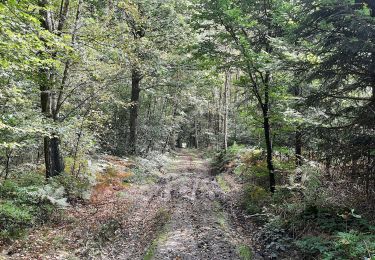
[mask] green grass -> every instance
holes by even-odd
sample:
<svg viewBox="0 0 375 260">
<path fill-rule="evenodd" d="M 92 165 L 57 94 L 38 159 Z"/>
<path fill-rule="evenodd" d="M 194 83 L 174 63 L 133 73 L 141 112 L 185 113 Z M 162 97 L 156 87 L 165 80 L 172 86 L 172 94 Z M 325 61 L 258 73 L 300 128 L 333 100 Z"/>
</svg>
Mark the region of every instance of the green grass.
<svg viewBox="0 0 375 260">
<path fill-rule="evenodd" d="M 252 252 L 250 248 L 246 245 L 241 244 L 241 245 L 238 246 L 237 249 L 238 254 L 242 260 L 251 260 L 252 258 Z"/>
<path fill-rule="evenodd" d="M 157 248 L 158 241 L 159 240 L 155 239 L 150 246 L 147 251 L 143 259 L 146 260 L 151 260 L 153 257 L 155 253 L 156 248 Z"/>
<path fill-rule="evenodd" d="M 170 218 L 170 213 L 166 210 L 162 208 L 160 209 L 159 210 L 157 218 L 160 220 L 158 221 L 160 225 L 157 237 L 154 239 L 144 255 L 143 260 L 149 260 L 153 259 L 156 250 L 159 243 L 161 243 L 165 242 L 168 238 L 167 232 L 168 228 L 167 224 Z"/>
<path fill-rule="evenodd" d="M 223 176 L 220 175 L 216 177 L 216 179 L 221 189 L 225 192 L 229 192 L 231 190 L 229 185 L 223 177 Z"/>
</svg>

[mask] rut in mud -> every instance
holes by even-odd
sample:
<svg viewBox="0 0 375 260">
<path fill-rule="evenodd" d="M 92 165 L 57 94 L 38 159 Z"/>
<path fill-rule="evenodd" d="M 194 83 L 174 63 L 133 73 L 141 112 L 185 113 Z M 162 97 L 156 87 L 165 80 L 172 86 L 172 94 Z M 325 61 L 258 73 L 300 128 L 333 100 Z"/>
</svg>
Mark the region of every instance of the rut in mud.
<svg viewBox="0 0 375 260">
<path fill-rule="evenodd" d="M 166 166 L 158 183 L 140 186 L 136 192 L 129 194 L 133 202 L 133 206 L 127 215 L 121 229 L 116 238 L 108 245 L 100 249 L 100 255 L 98 259 L 225 259 L 241 259 L 240 254 L 241 248 L 250 243 L 250 239 L 241 227 L 237 227 L 233 224 L 223 204 L 225 204 L 226 196 L 213 176 L 209 175 L 208 163 L 195 153 L 179 152 L 170 164 Z"/>
</svg>

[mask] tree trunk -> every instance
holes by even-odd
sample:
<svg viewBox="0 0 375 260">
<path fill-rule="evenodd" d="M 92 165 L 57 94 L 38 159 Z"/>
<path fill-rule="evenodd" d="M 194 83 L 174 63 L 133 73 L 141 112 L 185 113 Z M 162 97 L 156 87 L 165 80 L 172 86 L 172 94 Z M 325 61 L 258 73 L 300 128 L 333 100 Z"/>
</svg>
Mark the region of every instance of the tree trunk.
<svg viewBox="0 0 375 260">
<path fill-rule="evenodd" d="M 263 111 L 263 121 L 264 119 L 263 126 L 264 130 L 266 147 L 267 155 L 267 167 L 269 172 L 270 190 L 273 194 L 275 191 L 275 186 L 276 184 L 275 179 L 275 175 L 273 161 L 273 152 L 271 136 L 271 129 L 269 121 L 268 110 L 268 109 Z"/>
<path fill-rule="evenodd" d="M 269 112 L 270 108 L 269 95 L 270 88 L 269 84 L 271 76 L 269 72 L 266 72 L 265 81 L 264 103 L 262 106 L 263 118 L 263 123 L 265 138 L 266 147 L 267 155 L 267 166 L 269 173 L 270 189 L 271 193 L 274 193 L 276 184 L 275 177 L 275 171 L 273 163 L 273 151 L 271 135 L 271 128 L 269 118 Z"/>
<path fill-rule="evenodd" d="M 53 91 L 53 86 L 55 83 L 55 77 L 53 68 L 49 68 L 41 71 L 41 81 L 40 85 L 41 97 L 41 109 L 44 116 L 49 119 L 55 121 L 58 119 L 59 105 L 56 99 L 56 95 Z M 64 164 L 60 149 L 60 139 L 56 133 L 51 133 L 51 136 L 44 137 L 44 147 L 45 171 L 46 179 L 58 175 L 64 171 Z M 55 23 L 53 20 L 53 15 L 50 11 L 43 8 L 41 9 L 40 14 L 42 18 L 41 21 L 42 27 L 52 33 L 55 33 L 60 36 L 68 14 L 69 2 L 68 0 L 64 1 L 62 0 L 59 20 L 56 29 Z M 44 8 L 50 4 L 48 0 L 41 0 L 39 3 Z M 57 55 L 54 52 L 52 56 Z"/>
<path fill-rule="evenodd" d="M 6 158 L 5 173 L 5 179 L 7 179 L 9 175 L 10 169 L 10 163 L 12 154 L 12 150 L 10 149 L 6 149 Z"/>
<path fill-rule="evenodd" d="M 296 167 L 302 166 L 302 133 L 298 128 L 295 134 L 295 151 Z"/>
<path fill-rule="evenodd" d="M 225 151 L 227 151 L 228 145 L 228 113 L 229 107 L 228 96 L 230 80 L 230 72 L 226 71 L 225 73 L 225 77 L 224 96 L 224 116 L 223 123 L 224 141 L 224 147 Z"/>
<path fill-rule="evenodd" d="M 194 132 L 195 130 L 194 137 L 194 146 L 197 150 L 199 147 L 198 132 L 198 125 L 196 120 L 194 120 Z"/>
<path fill-rule="evenodd" d="M 129 148 L 129 154 L 132 155 L 136 154 L 137 138 L 137 134 L 138 112 L 139 108 L 140 86 L 140 82 L 142 78 L 141 74 L 138 69 L 133 69 L 132 72 L 132 83 L 131 98 L 131 102 L 132 104 L 130 108 L 129 129 L 129 142 L 128 140 Z"/>
</svg>

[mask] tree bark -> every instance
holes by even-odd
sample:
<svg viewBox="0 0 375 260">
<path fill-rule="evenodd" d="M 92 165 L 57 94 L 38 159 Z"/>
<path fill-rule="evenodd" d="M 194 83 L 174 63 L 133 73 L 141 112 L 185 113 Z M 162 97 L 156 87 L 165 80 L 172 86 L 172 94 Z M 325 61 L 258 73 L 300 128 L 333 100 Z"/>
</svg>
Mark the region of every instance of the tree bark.
<svg viewBox="0 0 375 260">
<path fill-rule="evenodd" d="M 263 126 L 264 130 L 266 147 L 267 155 L 267 166 L 269 173 L 269 181 L 270 189 L 271 193 L 274 193 L 276 184 L 275 177 L 275 171 L 273 161 L 273 151 L 271 133 L 271 127 L 269 119 L 270 102 L 269 101 L 270 88 L 269 84 L 271 76 L 269 72 L 266 72 L 265 80 L 264 82 L 265 86 L 264 97 L 264 104 L 262 105 L 263 119 Z"/>
<path fill-rule="evenodd" d="M 302 156 L 302 133 L 300 129 L 297 129 L 296 133 L 295 134 L 295 151 L 296 167 L 302 166 L 302 161 L 303 163 Z"/>
<path fill-rule="evenodd" d="M 264 110 L 263 113 L 263 121 L 264 119 L 263 126 L 264 130 L 266 147 L 267 155 L 267 166 L 269 173 L 270 190 L 273 194 L 275 191 L 275 187 L 276 183 L 275 178 L 275 171 L 273 163 L 273 150 L 271 136 L 271 128 L 269 120 L 268 111 L 269 110 Z"/>
<path fill-rule="evenodd" d="M 6 149 L 6 158 L 5 173 L 5 177 L 3 178 L 7 179 L 9 175 L 10 169 L 10 163 L 12 155 L 12 149 Z"/>
<path fill-rule="evenodd" d="M 140 82 L 142 78 L 142 76 L 139 70 L 137 69 L 133 69 L 132 72 L 132 80 L 131 101 L 130 113 L 129 124 L 129 138 L 128 142 L 129 146 L 129 154 L 131 155 L 135 155 L 137 151 L 137 134 L 138 112 L 139 108 L 140 86 Z"/>
<path fill-rule="evenodd" d="M 197 120 L 194 120 L 194 144 L 195 149 L 198 149 L 199 147 L 198 131 L 198 127 Z"/>
<path fill-rule="evenodd" d="M 227 151 L 228 145 L 228 113 L 229 107 L 228 96 L 230 80 L 230 73 L 231 72 L 227 71 L 225 73 L 225 77 L 224 96 L 224 116 L 223 123 L 224 141 L 224 147 L 225 151 Z"/>
<path fill-rule="evenodd" d="M 64 171 L 64 164 L 60 149 L 60 139 L 56 133 L 51 133 L 51 136 L 44 137 L 45 174 L 46 178 L 57 176 Z M 53 86 L 55 83 L 55 77 L 53 69 L 52 67 L 41 72 L 42 77 L 40 85 L 41 97 L 41 109 L 44 116 L 48 119 L 56 121 L 58 112 L 56 100 L 56 96 L 53 92 Z M 41 23 L 44 29 L 50 31 L 51 33 L 55 33 L 55 23 L 51 12 L 42 8 L 40 12 L 42 18 Z M 61 1 L 61 9 L 60 20 L 57 28 L 61 31 L 64 25 L 68 11 L 69 5 L 69 1 Z M 40 5 L 45 8 L 49 3 L 47 0 L 41 0 Z M 56 35 L 60 35 L 58 31 Z"/>
</svg>

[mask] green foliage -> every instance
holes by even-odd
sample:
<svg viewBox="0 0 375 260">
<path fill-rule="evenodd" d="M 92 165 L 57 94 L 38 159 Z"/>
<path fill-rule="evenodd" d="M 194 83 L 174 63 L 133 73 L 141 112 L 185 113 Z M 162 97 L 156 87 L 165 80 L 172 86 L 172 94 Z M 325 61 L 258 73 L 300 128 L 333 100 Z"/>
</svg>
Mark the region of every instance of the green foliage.
<svg viewBox="0 0 375 260">
<path fill-rule="evenodd" d="M 302 239 L 295 242 L 295 243 L 299 249 L 301 249 L 303 253 L 312 257 L 317 255 L 321 255 L 322 254 L 329 251 L 333 246 L 333 242 L 322 237 L 318 236 L 307 236 Z"/>
<path fill-rule="evenodd" d="M 263 188 L 255 185 L 247 185 L 245 189 L 244 188 L 243 202 L 243 206 L 248 214 L 254 214 L 261 213 L 263 208 L 263 206 L 267 205 L 270 201 L 271 197 L 270 193 Z"/>
<path fill-rule="evenodd" d="M 83 201 L 89 199 L 93 180 L 90 180 L 89 176 L 78 177 L 68 173 L 63 173 L 58 176 L 54 177 L 51 181 L 52 186 L 57 187 L 64 187 L 64 197 L 66 197 L 69 202 L 74 202 Z"/>
<path fill-rule="evenodd" d="M 235 171 L 239 175 L 247 182 L 255 184 L 267 189 L 269 185 L 269 172 L 267 167 L 267 163 L 265 159 L 265 155 L 263 150 L 254 148 L 256 149 L 248 149 L 243 151 L 240 155 L 239 163 Z"/>
<path fill-rule="evenodd" d="M 226 181 L 223 176 L 220 175 L 216 177 L 217 182 L 222 190 L 225 192 L 229 192 L 230 190 L 230 186 Z"/>
<path fill-rule="evenodd" d="M 253 255 L 252 251 L 248 246 L 244 245 L 240 245 L 237 247 L 238 255 L 240 256 L 241 260 L 251 260 L 253 259 Z"/>
<path fill-rule="evenodd" d="M 266 223 L 263 228 L 258 239 L 264 244 L 264 251 L 268 253 L 272 258 L 279 258 L 283 253 L 287 252 L 292 249 L 291 244 L 292 240 L 285 229 L 281 227 L 279 222 L 277 220 L 273 220 L 273 221 Z"/>
<path fill-rule="evenodd" d="M 8 239 L 18 237 L 25 233 L 26 229 L 50 220 L 52 216 L 56 215 L 57 210 L 67 206 L 66 200 L 63 196 L 63 188 L 54 188 L 50 185 L 40 184 L 40 180 L 31 174 L 28 175 L 21 179 L 20 182 L 12 180 L 6 180 L 0 184 L 0 226 L 1 228 L 0 239 Z"/>
<path fill-rule="evenodd" d="M 227 167 L 236 160 L 238 156 L 244 148 L 244 146 L 243 145 L 239 145 L 235 142 L 232 146 L 228 147 L 227 151 L 223 150 L 217 153 L 213 160 L 211 164 L 211 172 L 214 174 L 218 174 L 226 170 L 226 166 Z"/>
<path fill-rule="evenodd" d="M 19 206 L 10 201 L 0 202 L 0 239 L 8 239 L 18 237 L 23 234 L 26 228 L 31 226 L 32 224 L 33 217 L 29 209 L 26 207 Z"/>
<path fill-rule="evenodd" d="M 322 259 L 360 259 L 365 258 L 372 259 L 375 255 L 375 236 L 371 234 L 362 233 L 357 231 L 352 231 L 348 232 L 337 232 L 334 236 L 330 237 L 316 236 L 312 237 L 308 235 L 294 243 L 299 247 L 308 259 L 313 259 L 314 257 L 318 257 Z"/>
<path fill-rule="evenodd" d="M 45 184 L 46 180 L 44 175 L 40 173 L 37 173 L 30 171 L 26 172 L 17 174 L 16 181 L 19 186 L 24 187 L 41 186 Z"/>
</svg>

